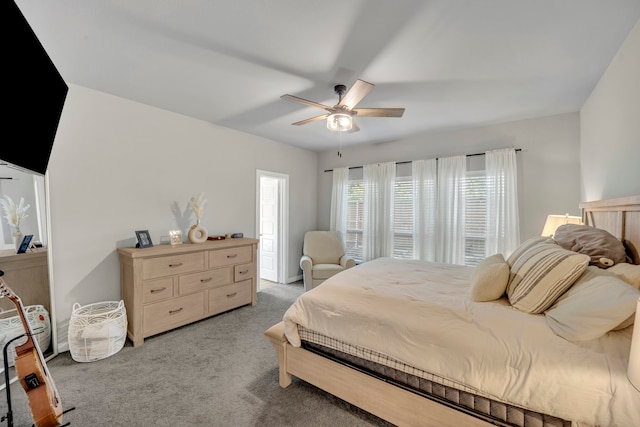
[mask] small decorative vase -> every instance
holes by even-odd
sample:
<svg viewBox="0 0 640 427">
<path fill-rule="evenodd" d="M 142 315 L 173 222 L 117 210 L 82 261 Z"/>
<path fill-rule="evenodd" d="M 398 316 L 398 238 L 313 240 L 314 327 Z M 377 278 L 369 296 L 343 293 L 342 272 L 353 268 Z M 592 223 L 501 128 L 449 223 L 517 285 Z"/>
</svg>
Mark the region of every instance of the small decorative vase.
<svg viewBox="0 0 640 427">
<path fill-rule="evenodd" d="M 199 221 L 188 230 L 188 237 L 190 242 L 195 244 L 198 243 L 202 243 L 206 241 L 208 237 L 207 231 L 201 224 L 200 226 Z"/>
<path fill-rule="evenodd" d="M 16 229 L 16 230 L 13 234 L 14 243 L 16 251 L 16 252 L 19 250 L 22 240 L 23 235 L 19 229 Z"/>
</svg>

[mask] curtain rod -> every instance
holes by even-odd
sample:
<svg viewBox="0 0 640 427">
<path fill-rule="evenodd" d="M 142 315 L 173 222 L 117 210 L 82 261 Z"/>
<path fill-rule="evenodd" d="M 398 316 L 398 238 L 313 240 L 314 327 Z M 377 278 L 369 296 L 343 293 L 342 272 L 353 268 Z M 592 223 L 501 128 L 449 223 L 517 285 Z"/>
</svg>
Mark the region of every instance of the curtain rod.
<svg viewBox="0 0 640 427">
<path fill-rule="evenodd" d="M 485 155 L 485 153 L 475 153 L 471 154 L 467 154 L 466 157 L 471 157 Z M 404 161 L 396 162 L 396 164 L 403 164 L 410 163 L 414 162 L 411 160 L 407 160 L 409 161 Z M 353 166 L 348 168 L 351 170 L 352 169 L 359 169 L 364 167 L 362 166 Z M 522 151 L 522 149 L 516 147 L 515 151 L 518 152 Z M 328 170 L 324 170 L 324 172 L 331 172 L 334 170 L 332 169 L 326 169 Z M 437 157 L 436 160 L 438 159 Z"/>
</svg>

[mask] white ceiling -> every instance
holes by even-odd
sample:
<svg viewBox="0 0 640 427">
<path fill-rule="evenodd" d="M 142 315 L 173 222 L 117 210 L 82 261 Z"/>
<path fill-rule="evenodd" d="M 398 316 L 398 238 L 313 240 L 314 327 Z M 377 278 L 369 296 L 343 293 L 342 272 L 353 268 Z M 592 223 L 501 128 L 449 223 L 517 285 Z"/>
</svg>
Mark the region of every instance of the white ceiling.
<svg viewBox="0 0 640 427">
<path fill-rule="evenodd" d="M 263 137 L 317 151 L 332 148 L 337 138 L 321 121 L 298 127 L 290 123 L 324 113 L 320 110 L 279 99 L 285 93 L 331 105 L 338 103 L 332 86 L 339 83 L 349 86 L 358 78 L 377 85 L 358 107 L 406 107 L 403 118 L 358 118 L 361 131 L 342 135 L 342 145 L 368 144 L 396 140 L 424 132 L 445 130 L 576 111 L 578 112 L 640 15 L 640 0 L 439 0 L 435 1 L 241 0 L 16 0 L 17 3 L 66 81 Z"/>
</svg>

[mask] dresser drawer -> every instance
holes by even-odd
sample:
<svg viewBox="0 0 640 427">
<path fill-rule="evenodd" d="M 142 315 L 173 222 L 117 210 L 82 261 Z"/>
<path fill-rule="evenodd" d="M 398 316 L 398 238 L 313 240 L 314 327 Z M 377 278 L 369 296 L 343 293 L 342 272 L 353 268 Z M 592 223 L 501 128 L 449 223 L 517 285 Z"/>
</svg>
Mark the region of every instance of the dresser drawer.
<svg viewBox="0 0 640 427">
<path fill-rule="evenodd" d="M 239 265 L 234 266 L 234 281 L 239 282 L 248 279 L 253 278 L 256 268 L 254 262 L 249 264 L 245 264 Z"/>
<path fill-rule="evenodd" d="M 156 279 L 143 282 L 143 304 L 155 302 L 173 297 L 173 277 L 168 277 L 166 278 Z"/>
<path fill-rule="evenodd" d="M 205 288 L 216 287 L 231 284 L 232 282 L 232 267 L 224 267 L 223 268 L 213 269 L 198 273 L 187 274 L 179 277 L 179 291 L 180 295 L 183 295 L 204 289 Z"/>
<path fill-rule="evenodd" d="M 219 250 L 209 252 L 209 266 L 213 268 L 214 267 L 252 262 L 253 261 L 252 252 L 252 248 L 248 246 Z"/>
<path fill-rule="evenodd" d="M 203 270 L 205 266 L 204 262 L 205 260 L 203 251 L 198 253 L 181 254 L 170 256 L 166 256 L 154 258 L 144 259 L 142 267 L 143 280 L 151 279 L 173 275 L 199 271 Z"/>
<path fill-rule="evenodd" d="M 251 298 L 252 280 L 248 280 L 219 288 L 211 289 L 209 292 L 209 314 L 214 314 L 223 312 L 247 304 L 251 304 L 252 300 Z"/>
<path fill-rule="evenodd" d="M 143 316 L 144 332 L 144 336 L 148 336 L 174 328 L 201 319 L 204 315 L 204 293 L 200 292 L 195 294 L 173 298 L 173 299 L 144 306 Z"/>
</svg>

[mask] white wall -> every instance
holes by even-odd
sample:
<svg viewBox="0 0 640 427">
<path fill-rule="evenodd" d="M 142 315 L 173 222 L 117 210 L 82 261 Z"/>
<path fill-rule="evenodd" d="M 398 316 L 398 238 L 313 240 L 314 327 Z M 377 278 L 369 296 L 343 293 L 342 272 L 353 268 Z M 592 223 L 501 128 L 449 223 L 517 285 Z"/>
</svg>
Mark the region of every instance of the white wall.
<svg viewBox="0 0 640 427">
<path fill-rule="evenodd" d="M 581 134 L 580 154 L 581 158 L 581 195 L 583 200 L 588 201 L 640 194 L 640 20 L 632 30 L 614 58 L 580 112 Z"/>
<path fill-rule="evenodd" d="M 579 117 L 577 113 L 565 114 L 462 130 L 420 135 L 409 139 L 363 147 L 343 148 L 343 158 L 337 158 L 335 147 L 319 155 L 319 229 L 328 229 L 330 221 L 330 210 L 332 174 L 323 170 L 343 166 L 355 166 L 384 161 L 405 161 L 483 152 L 488 150 L 511 147 L 523 149 L 517 154 L 519 173 L 519 197 L 521 240 L 540 234 L 547 215 L 553 213 L 579 214 Z"/>
<path fill-rule="evenodd" d="M 66 333 L 73 302 L 83 304 L 120 299 L 119 263 L 116 248 L 136 245 L 134 230 L 148 229 L 154 243 L 158 244 L 170 229 L 183 228 L 183 233 L 196 219 L 176 217 L 172 211 L 172 204 L 177 203 L 183 216 L 186 211 L 190 196 L 204 191 L 207 202 L 202 223 L 212 235 L 243 231 L 246 237 L 255 237 L 256 169 L 288 174 L 290 179 L 290 232 L 288 266 L 288 277 L 296 276 L 304 232 L 315 227 L 317 219 L 317 153 L 296 148 L 71 84 L 48 168 L 50 189 L 53 278 L 55 289 L 55 307 L 61 351 L 66 349 Z"/>
</svg>

